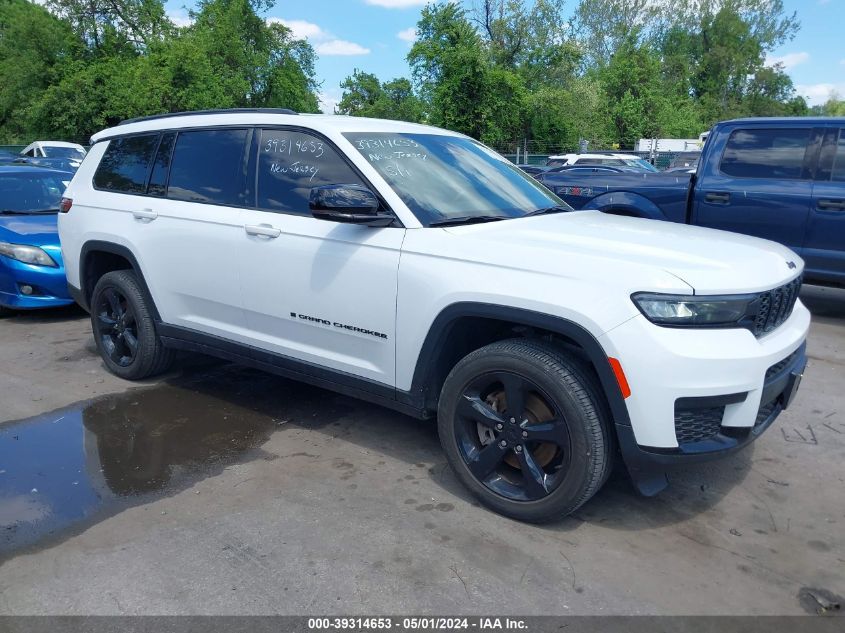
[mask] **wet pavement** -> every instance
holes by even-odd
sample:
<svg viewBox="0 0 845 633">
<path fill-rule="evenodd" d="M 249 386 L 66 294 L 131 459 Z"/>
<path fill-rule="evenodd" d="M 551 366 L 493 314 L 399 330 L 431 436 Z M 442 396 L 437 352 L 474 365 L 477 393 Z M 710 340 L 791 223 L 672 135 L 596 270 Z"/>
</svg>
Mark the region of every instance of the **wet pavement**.
<svg viewBox="0 0 845 633">
<path fill-rule="evenodd" d="M 815 314 L 806 377 L 794 406 L 752 447 L 720 462 L 690 468 L 673 476 L 670 488 L 654 499 L 642 498 L 618 475 L 576 515 L 550 526 L 526 526 L 492 514 L 471 500 L 446 465 L 433 426 L 363 402 L 251 370 L 199 357 L 186 357 L 173 375 L 141 387 L 110 378 L 94 355 L 86 318 L 73 310 L 0 321 L 0 348 L 5 372 L 0 384 L 0 614 L 223 613 L 730 613 L 773 614 L 834 613 L 845 592 L 845 346 L 845 291 L 808 288 L 802 297 Z"/>
<path fill-rule="evenodd" d="M 143 504 L 157 495 L 172 494 L 188 486 L 198 478 L 210 476 L 265 442 L 281 422 L 268 413 L 267 405 L 291 391 L 291 385 L 256 371 L 222 367 L 163 385 L 97 398 L 29 419 L 0 426 L 0 559 L 24 547 L 105 517 L 131 505 Z"/>
</svg>

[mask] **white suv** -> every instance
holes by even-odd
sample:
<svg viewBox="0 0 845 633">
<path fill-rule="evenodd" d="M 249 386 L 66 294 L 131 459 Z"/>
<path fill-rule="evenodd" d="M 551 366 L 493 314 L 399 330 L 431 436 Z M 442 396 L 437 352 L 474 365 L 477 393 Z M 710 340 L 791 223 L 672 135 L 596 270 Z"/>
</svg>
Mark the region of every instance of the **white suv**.
<svg viewBox="0 0 845 633">
<path fill-rule="evenodd" d="M 446 130 L 400 122 L 255 110 L 179 114 L 134 120 L 98 133 L 62 204 L 59 227 L 69 285 L 77 301 L 91 312 L 94 337 L 108 369 L 129 380 L 165 371 L 175 349 L 198 350 L 376 402 L 422 419 L 436 416 L 444 450 L 458 477 L 486 506 L 529 522 L 547 520 L 573 512 L 605 482 L 618 449 L 638 489 L 651 495 L 664 487 L 669 466 L 725 454 L 756 438 L 792 400 L 804 367 L 809 314 L 797 298 L 804 263 L 793 252 L 772 242 L 695 227 L 572 210 L 549 191 L 478 141 Z"/>
</svg>

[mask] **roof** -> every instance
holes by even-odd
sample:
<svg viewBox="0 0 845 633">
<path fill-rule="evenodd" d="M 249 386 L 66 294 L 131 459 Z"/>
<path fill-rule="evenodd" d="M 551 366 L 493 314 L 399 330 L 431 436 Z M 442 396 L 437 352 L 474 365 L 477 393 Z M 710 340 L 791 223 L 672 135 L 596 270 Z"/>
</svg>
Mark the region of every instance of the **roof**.
<svg viewBox="0 0 845 633">
<path fill-rule="evenodd" d="M 615 153 L 572 153 L 549 156 L 549 160 L 556 160 L 565 159 L 569 160 L 574 159 L 625 159 L 639 159 L 639 156 L 633 154 Z"/>
<path fill-rule="evenodd" d="M 48 140 L 44 141 L 35 141 L 29 145 L 40 145 L 50 147 L 59 147 L 80 148 L 85 149 L 82 146 L 76 143 L 73 143 L 61 141 L 53 141 Z"/>
<path fill-rule="evenodd" d="M 797 124 L 826 125 L 830 124 L 837 125 L 841 125 L 845 124 L 845 117 L 750 117 L 723 121 L 718 124 L 727 123 L 731 124 L 738 123 L 747 124 L 792 125 Z"/>
<path fill-rule="evenodd" d="M 340 133 L 347 132 L 384 132 L 453 135 L 460 135 L 457 133 L 426 125 L 397 121 L 338 115 L 288 113 L 278 110 L 256 109 L 254 110 L 239 110 L 178 113 L 124 122 L 117 126 L 103 130 L 92 136 L 91 142 L 95 143 L 113 137 L 152 131 L 175 129 L 238 125 L 286 125 L 304 127 L 319 131 Z"/>
</svg>

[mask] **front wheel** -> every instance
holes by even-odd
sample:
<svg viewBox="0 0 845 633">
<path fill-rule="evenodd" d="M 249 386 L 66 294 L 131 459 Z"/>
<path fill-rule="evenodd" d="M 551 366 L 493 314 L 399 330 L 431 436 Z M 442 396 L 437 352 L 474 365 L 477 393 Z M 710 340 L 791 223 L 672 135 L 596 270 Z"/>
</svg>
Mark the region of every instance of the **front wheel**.
<svg viewBox="0 0 845 633">
<path fill-rule="evenodd" d="M 459 480 L 485 505 L 502 514 L 527 522 L 542 522 L 560 518 L 575 511 L 596 493 L 606 480 L 612 467 L 609 419 L 598 382 L 586 364 L 551 343 L 521 339 L 493 343 L 469 354 L 456 365 L 445 381 L 438 406 L 438 431 L 447 457 Z"/>
<path fill-rule="evenodd" d="M 133 271 L 125 270 L 107 272 L 96 284 L 91 299 L 91 312 L 92 328 L 97 348 L 108 369 L 117 376 L 130 380 L 139 380 L 165 372 L 172 362 L 172 351 L 164 347 L 157 334 L 151 309 Z"/>
</svg>

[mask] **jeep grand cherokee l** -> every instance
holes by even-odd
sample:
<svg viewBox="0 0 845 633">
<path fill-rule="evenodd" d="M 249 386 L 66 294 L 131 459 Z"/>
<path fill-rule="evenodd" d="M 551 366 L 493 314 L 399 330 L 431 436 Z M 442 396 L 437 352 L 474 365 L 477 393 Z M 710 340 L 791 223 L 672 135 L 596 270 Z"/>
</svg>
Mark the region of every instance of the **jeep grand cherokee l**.
<svg viewBox="0 0 845 633">
<path fill-rule="evenodd" d="M 755 439 L 791 401 L 804 368 L 809 313 L 797 298 L 804 263 L 790 250 L 774 243 L 725 232 L 573 210 L 548 190 L 476 140 L 446 130 L 402 122 L 253 110 L 175 114 L 130 121 L 94 135 L 90 152 L 66 192 L 58 222 L 71 294 L 90 311 L 95 341 L 108 369 L 131 381 L 165 371 L 175 349 L 198 350 L 378 403 L 421 418 L 436 417 L 443 448 L 458 478 L 490 509 L 527 521 L 551 520 L 576 510 L 604 484 L 618 449 L 638 489 L 652 495 L 665 486 L 668 467 L 725 454 Z"/>
</svg>

